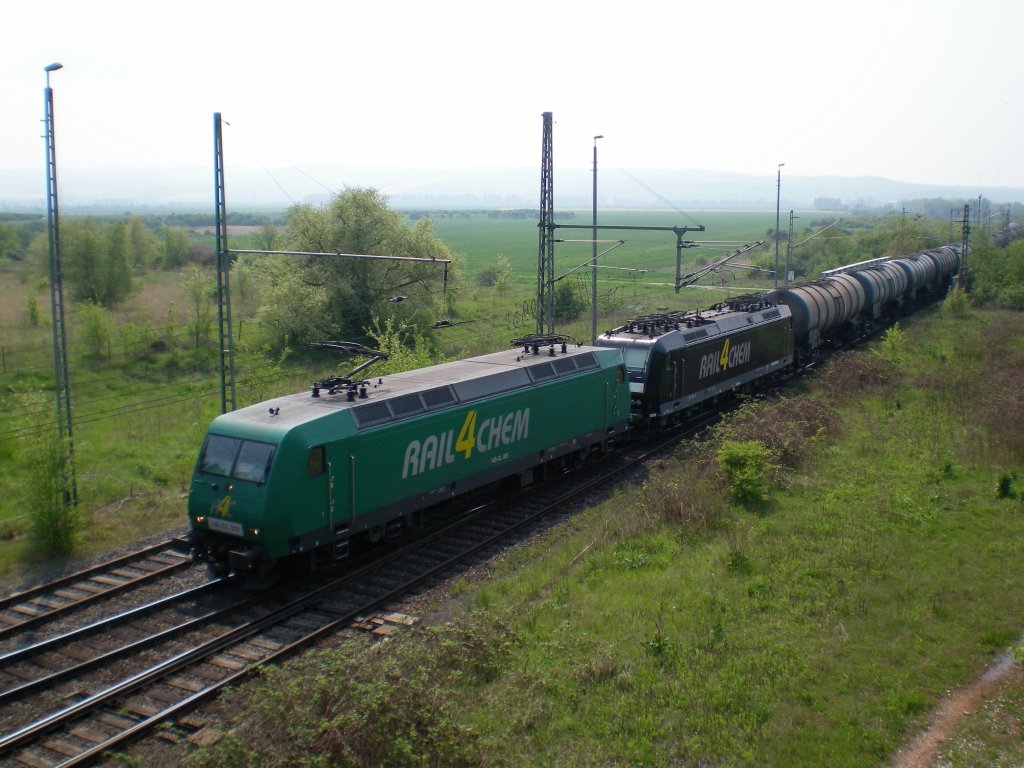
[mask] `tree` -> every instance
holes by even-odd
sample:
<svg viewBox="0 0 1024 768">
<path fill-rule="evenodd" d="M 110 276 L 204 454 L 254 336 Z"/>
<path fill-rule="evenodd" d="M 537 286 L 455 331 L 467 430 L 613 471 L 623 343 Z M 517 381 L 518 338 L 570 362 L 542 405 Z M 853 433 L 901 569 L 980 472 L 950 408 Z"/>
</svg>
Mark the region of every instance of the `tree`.
<svg viewBox="0 0 1024 768">
<path fill-rule="evenodd" d="M 554 310 L 555 318 L 563 322 L 570 322 L 578 318 L 586 308 L 586 304 L 580 297 L 569 280 L 562 280 L 556 285 L 554 301 Z"/>
<path fill-rule="evenodd" d="M 262 225 L 260 229 L 252 234 L 253 248 L 270 251 L 277 250 L 276 246 L 280 237 L 277 227 L 268 219 Z"/>
<path fill-rule="evenodd" d="M 129 235 L 131 258 L 131 263 L 136 267 L 144 270 L 149 268 L 152 262 L 156 244 L 152 234 L 146 227 L 141 216 L 136 215 L 131 218 L 129 225 Z"/>
<path fill-rule="evenodd" d="M 276 343 L 282 347 L 292 343 L 305 343 L 333 338 L 328 310 L 327 292 L 323 285 L 309 282 L 303 270 L 297 266 L 295 257 L 281 256 L 267 256 L 249 264 L 260 285 L 261 306 L 259 312 L 260 319 L 274 334 Z"/>
<path fill-rule="evenodd" d="M 498 254 L 494 267 L 494 286 L 499 296 L 503 296 L 507 293 L 511 283 L 512 277 L 512 272 L 510 263 L 507 257 L 502 254 Z"/>
<path fill-rule="evenodd" d="M 128 229 L 123 222 L 117 221 L 107 226 L 106 277 L 106 299 L 104 303 L 108 306 L 118 303 L 128 296 L 132 289 L 132 270 L 129 252 L 129 236 Z"/>
<path fill-rule="evenodd" d="M 101 357 L 107 353 L 110 341 L 113 335 L 114 321 L 110 311 L 102 306 L 91 302 L 85 302 L 76 306 L 74 315 L 76 336 L 82 343 L 89 355 L 95 358 Z"/>
<path fill-rule="evenodd" d="M 191 318 L 189 322 L 189 328 L 196 350 L 209 339 L 213 326 L 213 300 L 215 293 L 213 280 L 202 274 L 199 269 L 193 268 L 189 277 L 182 283 L 191 311 Z"/>
<path fill-rule="evenodd" d="M 191 244 L 191 240 L 186 230 L 179 227 L 165 227 L 163 229 L 163 268 L 168 269 L 175 269 L 183 265 L 188 261 Z"/>
<path fill-rule="evenodd" d="M 132 287 L 131 269 L 128 263 L 126 226 L 121 222 L 101 225 L 91 218 L 66 223 L 63 229 L 62 256 L 65 277 L 74 299 L 111 307 L 121 302 L 130 294 Z"/>
<path fill-rule="evenodd" d="M 414 313 L 430 318 L 444 313 L 443 266 L 428 263 L 316 257 L 306 259 L 302 264 L 305 284 L 323 287 L 333 335 L 340 337 L 360 334 L 374 316 L 384 316 L 407 322 Z M 367 188 L 349 188 L 336 196 L 325 208 L 316 209 L 309 205 L 296 206 L 288 211 L 286 237 L 289 250 L 318 252 L 446 259 L 454 258 L 447 247 L 434 233 L 430 219 L 423 219 L 410 226 L 405 223 L 402 216 L 388 208 L 386 197 L 376 190 Z M 457 272 L 454 264 L 449 270 L 449 300 L 454 289 Z"/>
</svg>

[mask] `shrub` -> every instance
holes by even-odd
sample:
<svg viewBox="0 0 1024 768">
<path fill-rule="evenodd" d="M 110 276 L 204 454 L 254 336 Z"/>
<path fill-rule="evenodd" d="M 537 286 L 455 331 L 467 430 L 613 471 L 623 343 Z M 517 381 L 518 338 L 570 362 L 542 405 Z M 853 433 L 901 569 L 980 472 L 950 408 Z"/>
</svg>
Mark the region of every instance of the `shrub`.
<svg viewBox="0 0 1024 768">
<path fill-rule="evenodd" d="M 70 503 L 67 471 L 71 470 L 66 461 L 67 447 L 53 430 L 29 439 L 27 454 L 29 459 L 27 480 L 28 508 L 31 521 L 31 536 L 36 549 L 45 555 L 65 556 L 73 551 L 81 525 L 80 511 L 76 505 Z"/>
<path fill-rule="evenodd" d="M 817 439 L 838 433 L 840 421 L 834 408 L 824 400 L 805 397 L 781 398 L 775 401 L 753 400 L 745 403 L 725 419 L 715 430 L 715 436 L 718 441 L 757 441 L 764 445 L 778 462 L 785 466 L 796 467 L 804 460 Z"/>
<path fill-rule="evenodd" d="M 723 442 L 717 453 L 717 462 L 728 484 L 730 492 L 737 501 L 744 504 L 762 504 L 767 501 L 770 489 L 770 479 L 774 470 L 772 453 L 764 444 L 757 440 L 737 441 L 728 440 Z"/>
<path fill-rule="evenodd" d="M 104 356 L 107 352 L 113 334 L 114 322 L 111 312 L 101 305 L 90 302 L 84 302 L 76 307 L 76 318 L 81 329 L 81 338 L 88 355 L 97 358 Z"/>
<path fill-rule="evenodd" d="M 1003 472 L 1000 476 L 997 482 L 997 490 L 996 494 L 998 499 L 1012 499 L 1017 497 L 1017 493 L 1014 487 L 1014 483 L 1016 479 L 1016 474 L 1011 472 Z"/>
<path fill-rule="evenodd" d="M 492 617 L 436 628 L 418 628 L 393 636 L 384 648 L 362 636 L 342 644 L 338 649 L 306 654 L 287 668 L 267 668 L 255 713 L 248 713 L 235 735 L 214 749 L 196 755 L 189 763 L 194 768 L 233 765 L 321 765 L 359 767 L 373 765 L 428 766 L 472 766 L 481 763 L 474 733 L 456 719 L 454 704 L 460 683 L 484 683 L 495 678 L 505 666 L 510 648 L 509 631 L 505 623 Z"/>
<path fill-rule="evenodd" d="M 971 303 L 968 294 L 959 287 L 954 287 L 948 294 L 942 306 L 942 311 L 954 318 L 964 318 L 969 316 Z"/>
<path fill-rule="evenodd" d="M 908 342 L 907 335 L 900 327 L 899 323 L 896 323 L 885 332 L 882 338 L 880 346 L 876 353 L 898 370 L 904 359 Z"/>
</svg>

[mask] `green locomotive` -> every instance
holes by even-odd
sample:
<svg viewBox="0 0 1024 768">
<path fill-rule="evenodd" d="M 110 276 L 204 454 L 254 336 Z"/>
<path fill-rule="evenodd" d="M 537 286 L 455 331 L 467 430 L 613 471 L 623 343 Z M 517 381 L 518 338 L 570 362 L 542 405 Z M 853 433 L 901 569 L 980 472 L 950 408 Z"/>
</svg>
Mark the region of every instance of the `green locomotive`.
<svg viewBox="0 0 1024 768">
<path fill-rule="evenodd" d="M 631 396 L 620 350 L 550 344 L 480 356 L 392 375 L 376 381 L 346 382 L 275 399 L 222 415 L 212 422 L 195 466 L 188 502 L 194 556 L 219 572 L 254 576 L 272 571 L 283 559 L 315 561 L 344 557 L 357 534 L 376 538 L 414 521 L 425 509 L 456 495 L 509 477 L 527 485 L 548 467 L 604 450 L 610 440 L 627 431 Z"/>
</svg>

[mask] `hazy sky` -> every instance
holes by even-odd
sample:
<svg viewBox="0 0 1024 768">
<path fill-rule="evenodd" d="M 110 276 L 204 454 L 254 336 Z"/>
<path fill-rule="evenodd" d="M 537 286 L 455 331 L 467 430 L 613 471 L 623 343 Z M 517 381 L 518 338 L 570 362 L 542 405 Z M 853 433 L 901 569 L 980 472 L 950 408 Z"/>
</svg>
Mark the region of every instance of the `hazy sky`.
<svg viewBox="0 0 1024 768">
<path fill-rule="evenodd" d="M 1024 90 L 1024 3 L 1019 0 L 857 0 L 664 2 L 420 0 L 226 3 L 48 0 L 9 3 L 3 14 L 4 42 L 0 49 L 0 169 L 45 167 L 42 121 L 46 64 L 59 61 L 65 66 L 53 75 L 58 162 L 60 168 L 207 166 L 213 168 L 213 112 L 224 114 L 226 166 L 379 165 L 437 168 L 539 166 L 543 111 L 553 111 L 555 167 L 589 167 L 595 133 L 602 167 L 711 169 L 774 176 L 779 162 L 792 175 L 881 176 L 903 181 L 966 185 L 982 192 L 997 186 L 1024 186 Z"/>
</svg>

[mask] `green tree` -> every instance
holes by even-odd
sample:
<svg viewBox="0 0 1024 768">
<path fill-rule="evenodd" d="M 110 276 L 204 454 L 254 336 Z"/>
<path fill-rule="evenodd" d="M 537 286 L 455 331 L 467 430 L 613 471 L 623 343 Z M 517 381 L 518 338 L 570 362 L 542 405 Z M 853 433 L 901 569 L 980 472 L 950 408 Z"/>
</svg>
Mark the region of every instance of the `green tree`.
<svg viewBox="0 0 1024 768">
<path fill-rule="evenodd" d="M 118 221 L 108 225 L 106 236 L 107 241 L 106 262 L 106 294 L 104 305 L 111 306 L 119 303 L 132 292 L 132 266 L 129 252 L 130 248 L 128 227 L 122 222 Z"/>
<path fill-rule="evenodd" d="M 175 269 L 183 265 L 188 261 L 191 248 L 191 239 L 186 230 L 180 227 L 165 227 L 163 229 L 163 251 L 162 266 L 166 269 Z"/>
<path fill-rule="evenodd" d="M 273 334 L 277 344 L 283 346 L 292 343 L 305 343 L 332 338 L 327 291 L 325 285 L 307 280 L 307 273 L 296 265 L 296 257 L 282 256 L 266 256 L 253 261 L 249 265 L 259 284 L 261 304 L 258 314 L 261 321 Z"/>
<path fill-rule="evenodd" d="M 40 321 L 40 313 L 37 300 L 34 293 L 30 293 L 27 295 L 26 306 L 26 313 L 28 324 L 32 327 L 38 326 Z"/>
<path fill-rule="evenodd" d="M 129 223 L 129 235 L 131 259 L 133 266 L 144 270 L 149 268 L 152 263 L 156 246 L 152 233 L 147 229 L 141 216 L 136 215 L 132 217 Z"/>
<path fill-rule="evenodd" d="M 276 226 L 268 219 L 262 225 L 260 229 L 251 235 L 254 249 L 269 250 L 278 250 L 277 246 L 280 239 L 280 234 Z"/>
<path fill-rule="evenodd" d="M 569 322 L 578 318 L 587 307 L 585 303 L 569 280 L 562 280 L 556 285 L 554 300 L 554 313 L 557 320 L 564 322 Z"/>
<path fill-rule="evenodd" d="M 214 314 L 213 301 L 215 294 L 214 281 L 205 275 L 197 268 L 193 268 L 188 278 L 182 283 L 188 302 L 191 315 L 189 322 L 189 330 L 194 342 L 195 348 L 199 349 L 202 344 L 209 339 L 212 331 Z"/>
<path fill-rule="evenodd" d="M 498 254 L 494 266 L 494 286 L 499 296 L 506 295 L 511 285 L 512 275 L 512 271 L 510 263 L 507 257 L 502 254 Z"/>
<path fill-rule="evenodd" d="M 113 318 L 109 310 L 98 304 L 91 302 L 85 302 L 76 306 L 74 315 L 76 331 L 88 354 L 97 358 L 104 356 L 108 351 L 114 328 Z"/>
<path fill-rule="evenodd" d="M 25 502 L 31 523 L 31 539 L 36 550 L 45 555 L 67 555 L 73 550 L 82 525 L 82 516 L 78 507 L 64 502 L 69 486 L 66 442 L 61 440 L 54 426 L 22 438 L 25 467 Z M 34 410 L 46 410 L 46 398 L 38 393 L 21 396 L 26 404 Z"/>
<path fill-rule="evenodd" d="M 382 325 L 379 318 L 374 318 L 366 334 L 371 337 L 377 350 L 388 354 L 388 359 L 373 367 L 369 374 L 379 376 L 427 366 L 432 363 L 427 340 L 422 334 L 408 334 L 397 328 L 393 319 L 389 318 Z"/>
<path fill-rule="evenodd" d="M 449 269 L 448 296 L 443 295 L 443 266 L 429 263 L 318 257 L 308 259 L 302 264 L 306 284 L 323 286 L 333 333 L 338 337 L 360 334 L 374 316 L 390 316 L 403 323 L 409 321 L 412 315 L 440 316 L 455 289 L 458 272 L 455 264 Z M 324 208 L 316 209 L 308 205 L 297 206 L 289 210 L 286 234 L 289 249 L 303 251 L 444 259 L 453 259 L 451 252 L 435 234 L 430 219 L 422 219 L 413 225 L 407 225 L 402 216 L 388 208 L 386 197 L 375 189 L 349 188 L 337 196 Z"/>
<path fill-rule="evenodd" d="M 898 322 L 884 332 L 877 354 L 891 364 L 894 368 L 899 369 L 905 360 L 908 343 L 908 338 Z"/>
<path fill-rule="evenodd" d="M 131 267 L 128 263 L 126 226 L 121 222 L 102 225 L 90 217 L 82 221 L 70 221 L 63 225 L 62 246 L 61 253 L 65 278 L 73 299 L 111 307 L 121 302 L 130 294 L 132 287 Z"/>
</svg>

